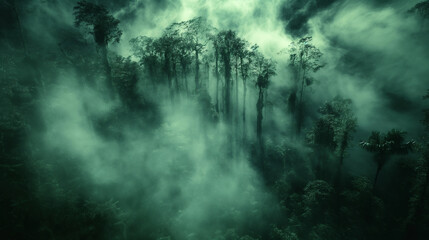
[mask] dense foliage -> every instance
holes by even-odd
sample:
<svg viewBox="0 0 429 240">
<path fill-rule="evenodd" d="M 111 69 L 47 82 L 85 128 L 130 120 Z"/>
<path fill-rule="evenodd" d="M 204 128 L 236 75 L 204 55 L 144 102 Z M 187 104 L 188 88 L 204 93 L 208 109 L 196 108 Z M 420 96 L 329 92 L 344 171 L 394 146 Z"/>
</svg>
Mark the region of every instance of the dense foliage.
<svg viewBox="0 0 429 240">
<path fill-rule="evenodd" d="M 4 239 L 228 239 L 237 240 L 268 239 L 296 240 L 304 239 L 426 239 L 429 235 L 429 109 L 420 109 L 420 136 L 407 134 L 401 126 L 385 129 L 371 129 L 372 133 L 360 129 L 356 106 L 350 96 L 340 95 L 318 103 L 311 89 L 318 87 L 318 74 L 333 64 L 331 59 L 324 57 L 329 48 L 321 48 L 311 35 L 297 38 L 275 58 L 234 30 L 216 29 L 204 16 L 173 23 L 154 36 L 133 36 L 128 43 L 128 55 L 110 49 L 127 33 L 119 18 L 104 6 L 86 1 L 79 1 L 70 9 L 75 23 L 53 49 L 39 48 L 45 44 L 27 39 L 14 1 L 3 1 L 2 7 L 11 11 L 10 37 L 2 39 L 0 47 L 0 237 Z M 409 12 L 427 19 L 427 1 L 415 5 Z M 367 174 L 356 174 L 353 168 L 368 166 Z M 423 106 L 429 98 L 429 91 L 416 106 Z M 352 155 L 363 160 L 352 163 Z"/>
</svg>

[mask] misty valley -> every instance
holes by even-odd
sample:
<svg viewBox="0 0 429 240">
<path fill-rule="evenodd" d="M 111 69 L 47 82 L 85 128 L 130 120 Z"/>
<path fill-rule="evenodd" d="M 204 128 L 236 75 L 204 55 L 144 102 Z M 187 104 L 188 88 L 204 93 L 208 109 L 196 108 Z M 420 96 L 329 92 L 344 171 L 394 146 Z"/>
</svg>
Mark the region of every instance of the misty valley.
<svg viewBox="0 0 429 240">
<path fill-rule="evenodd" d="M 0 239 L 61 239 L 246 240 L 400 240 L 429 239 L 429 1 L 373 0 L 208 0 L 105 0 L 3 0 L 0 6 Z"/>
</svg>

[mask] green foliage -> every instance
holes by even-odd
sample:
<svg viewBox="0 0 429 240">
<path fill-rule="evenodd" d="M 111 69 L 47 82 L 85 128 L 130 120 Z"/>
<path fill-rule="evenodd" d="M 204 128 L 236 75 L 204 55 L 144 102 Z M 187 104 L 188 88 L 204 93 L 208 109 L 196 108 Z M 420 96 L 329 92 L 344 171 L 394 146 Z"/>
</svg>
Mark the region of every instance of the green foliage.
<svg viewBox="0 0 429 240">
<path fill-rule="evenodd" d="M 276 64 L 273 60 L 269 59 L 265 59 L 262 55 L 257 56 L 255 61 L 256 67 L 256 72 L 257 76 L 256 85 L 259 89 L 267 89 L 269 85 L 269 80 L 272 76 L 276 75 Z"/>
<path fill-rule="evenodd" d="M 417 3 L 414 7 L 409 10 L 410 13 L 415 13 L 417 14 L 424 19 L 429 18 L 429 1 L 422 1 L 424 2 Z"/>
<path fill-rule="evenodd" d="M 414 141 L 405 142 L 404 136 L 406 132 L 395 129 L 393 129 L 385 134 L 381 134 L 380 132 L 372 132 L 370 136 L 367 141 L 361 141 L 360 145 L 364 149 L 370 152 L 382 155 L 401 154 L 407 154 L 412 150 L 415 143 Z"/>
<path fill-rule="evenodd" d="M 92 28 L 90 33 L 94 36 L 94 40 L 98 45 L 103 46 L 107 46 L 110 42 L 114 42 L 119 43 L 120 39 L 122 35 L 122 31 L 118 27 L 120 21 L 114 18 L 104 6 L 97 5 L 86 1 L 79 1 L 74 8 L 75 24 L 78 27 L 84 25 Z"/>
<path fill-rule="evenodd" d="M 384 172 L 392 178 L 382 184 L 383 191 L 376 192 L 372 183 L 365 177 L 354 176 L 354 168 L 364 163 L 348 161 L 337 183 L 330 181 L 335 171 L 340 172 L 343 161 L 350 146 L 357 124 L 351 100 L 337 97 L 323 104 L 316 113 L 315 102 L 309 101 L 304 112 L 303 90 L 316 82 L 312 74 L 323 68 L 322 53 L 313 43 L 312 37 L 302 38 L 291 44 L 289 59 L 293 79 L 283 86 L 271 83 L 277 72 L 277 63 L 233 30 L 216 30 L 202 17 L 171 24 L 157 37 L 138 36 L 130 40 L 132 56 L 121 56 L 107 52 L 107 44 L 119 42 L 122 35 L 118 20 L 105 7 L 86 1 L 78 1 L 73 10 L 76 27 L 87 27 L 99 49 L 103 49 L 101 62 L 79 33 L 64 34 L 58 50 L 23 56 L 18 52 L 0 57 L 0 185 L 0 236 L 6 239 L 199 239 L 239 240 L 274 239 L 286 240 L 311 239 L 396 239 L 406 231 L 400 226 L 417 226 L 427 233 L 427 191 L 429 179 L 429 150 L 426 138 L 419 146 L 423 156 L 415 162 L 413 154 Z M 417 149 L 414 141 L 406 141 L 404 132 L 394 129 L 385 134 L 375 131 L 360 146 L 374 155 L 377 166 L 377 175 L 391 156 L 407 154 Z M 290 124 L 284 114 L 282 95 L 289 92 L 289 104 L 298 110 L 296 120 L 303 124 L 304 113 L 316 120 L 305 141 L 283 129 Z M 247 106 L 257 104 L 248 115 L 256 118 L 256 134 L 246 135 L 246 84 L 254 86 Z M 118 98 L 105 99 L 97 84 L 105 77 L 112 81 Z M 412 10 L 427 19 L 427 1 L 416 5 Z M 188 77 L 195 74 L 195 91 L 188 92 Z M 213 103 L 215 91 L 222 99 L 220 108 Z M 429 110 L 425 110 L 423 124 L 429 129 Z M 212 71 L 216 76 L 216 90 L 209 81 Z M 264 164 L 251 166 L 255 154 Z M 103 76 L 99 66 L 105 66 L 107 75 Z M 224 115 L 231 121 L 217 121 Z M 265 132 L 267 142 L 262 137 L 262 126 Z M 123 19 L 122 11 L 114 12 Z M 271 121 L 261 124 L 264 117 Z M 263 108 L 268 102 L 273 108 Z M 242 112 L 243 122 L 237 121 Z M 316 167 L 325 174 L 317 174 Z M 242 92 L 243 101 L 237 100 Z M 57 99 L 50 95 L 61 94 Z"/>
</svg>

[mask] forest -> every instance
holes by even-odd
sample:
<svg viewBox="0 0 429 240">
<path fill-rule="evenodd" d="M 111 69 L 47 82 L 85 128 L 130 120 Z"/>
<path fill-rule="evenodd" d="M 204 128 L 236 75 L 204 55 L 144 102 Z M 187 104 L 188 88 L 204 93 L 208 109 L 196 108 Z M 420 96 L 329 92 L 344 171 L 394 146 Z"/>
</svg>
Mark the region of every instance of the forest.
<svg viewBox="0 0 429 240">
<path fill-rule="evenodd" d="M 243 240 L 412 240 L 429 239 L 429 1 L 373 0 L 138 0 L 1 0 L 0 8 L 0 239 L 63 239 Z"/>
</svg>

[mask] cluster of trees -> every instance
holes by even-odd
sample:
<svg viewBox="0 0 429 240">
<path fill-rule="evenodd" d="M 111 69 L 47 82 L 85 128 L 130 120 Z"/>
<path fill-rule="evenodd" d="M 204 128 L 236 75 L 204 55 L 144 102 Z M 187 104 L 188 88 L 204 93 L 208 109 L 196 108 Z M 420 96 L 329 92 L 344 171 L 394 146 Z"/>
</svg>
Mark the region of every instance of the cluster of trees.
<svg viewBox="0 0 429 240">
<path fill-rule="evenodd" d="M 407 141 L 405 131 L 393 129 L 385 133 L 373 131 L 366 141 L 354 142 L 353 135 L 357 129 L 357 119 L 353 112 L 352 100 L 337 97 L 321 105 L 316 113 L 307 113 L 306 102 L 310 97 L 305 90 L 315 82 L 314 73 L 323 68 L 322 53 L 312 42 L 312 37 L 304 37 L 293 42 L 286 52 L 289 59 L 287 69 L 290 73 L 291 86 L 286 97 L 288 114 L 292 116 L 293 127 L 283 139 L 293 139 L 298 143 L 267 141 L 263 129 L 270 81 L 277 73 L 277 63 L 260 52 L 258 47 L 239 36 L 235 31 L 215 29 L 202 17 L 172 24 L 165 29 L 159 38 L 140 36 L 130 40 L 133 56 L 123 57 L 109 51 L 109 45 L 121 41 L 120 23 L 104 6 L 80 0 L 74 8 L 75 25 L 93 37 L 93 42 L 78 50 L 72 48 L 85 36 L 79 35 L 73 43 L 65 41 L 58 44 L 58 52 L 54 59 L 46 57 L 44 64 L 38 64 L 27 45 L 23 36 L 21 49 L 1 56 L 1 107 L 3 113 L 0 119 L 0 185 L 4 190 L 0 198 L 0 235 L 13 239 L 129 239 L 142 237 L 139 232 L 144 216 L 125 217 L 120 206 L 112 197 L 96 199 L 85 196 L 94 188 L 82 169 L 66 153 L 58 152 L 49 159 L 64 159 L 60 163 L 44 162 L 45 154 L 39 149 L 37 137 L 48 128 L 39 109 L 45 89 L 57 84 L 46 75 L 42 78 L 40 73 L 53 66 L 59 69 L 73 68 L 81 74 L 82 84 L 98 89 L 108 101 L 118 98 L 122 103 L 107 116 L 92 119 L 94 128 L 105 138 L 120 141 L 125 125 L 138 123 L 139 130 L 150 132 L 163 122 L 157 108 L 165 97 L 172 106 L 184 99 L 192 99 L 200 103 L 203 124 L 210 122 L 223 122 L 229 127 L 226 141 L 225 158 L 231 159 L 237 156 L 238 151 L 245 151 L 255 162 L 254 167 L 263 178 L 266 186 L 278 201 L 280 216 L 261 229 L 247 229 L 239 225 L 231 232 L 224 232 L 219 239 L 424 239 L 429 233 L 426 224 L 429 219 L 428 209 L 429 163 L 429 109 L 424 111 L 423 123 L 426 130 L 425 137 L 418 141 Z M 359 145 L 371 154 L 375 166 L 373 182 L 364 177 L 352 175 L 343 170 L 350 147 Z M 170 235 L 166 229 L 147 229 L 146 237 L 152 239 L 172 239 L 159 237 Z M 409 12 L 415 12 L 427 19 L 428 0 L 417 5 Z M 246 108 L 250 99 L 256 103 L 252 111 Z M 19 17 L 13 4 L 5 1 L 15 14 Z M 256 112 L 255 119 L 248 120 L 249 112 Z M 249 125 L 255 129 L 252 133 L 247 131 Z M 250 209 L 256 212 L 264 209 Z M 309 118 L 316 114 L 317 119 Z M 423 99 L 429 99 L 429 93 Z"/>
</svg>

